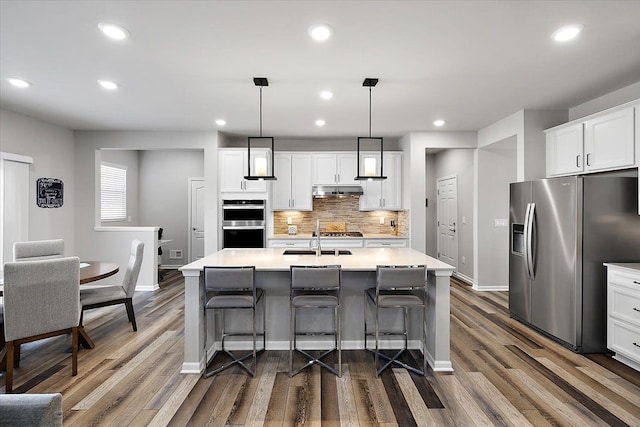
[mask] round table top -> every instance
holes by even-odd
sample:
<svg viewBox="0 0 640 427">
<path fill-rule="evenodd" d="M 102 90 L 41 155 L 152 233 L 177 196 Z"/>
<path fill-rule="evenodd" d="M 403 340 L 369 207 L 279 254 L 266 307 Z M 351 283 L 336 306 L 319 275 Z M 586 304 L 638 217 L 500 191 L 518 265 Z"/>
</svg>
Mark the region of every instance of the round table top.
<svg viewBox="0 0 640 427">
<path fill-rule="evenodd" d="M 116 274 L 119 270 L 119 265 L 113 262 L 99 261 L 82 261 L 80 271 L 80 284 L 84 284 L 103 279 Z"/>
</svg>

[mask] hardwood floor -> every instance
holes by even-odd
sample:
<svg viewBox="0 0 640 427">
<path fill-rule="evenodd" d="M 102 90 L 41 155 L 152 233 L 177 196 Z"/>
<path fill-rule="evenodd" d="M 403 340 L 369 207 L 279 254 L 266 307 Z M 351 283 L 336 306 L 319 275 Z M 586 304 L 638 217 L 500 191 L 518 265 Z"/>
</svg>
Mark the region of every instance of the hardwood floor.
<svg viewBox="0 0 640 427">
<path fill-rule="evenodd" d="M 455 373 L 429 373 L 421 378 L 402 369 L 387 370 L 379 379 L 375 378 L 371 354 L 364 351 L 344 351 L 343 356 L 343 377 L 339 378 L 315 366 L 292 378 L 288 377 L 287 352 L 269 351 L 260 354 L 256 379 L 237 366 L 205 380 L 196 375 L 182 375 L 184 289 L 181 274 L 170 271 L 157 292 L 137 293 L 134 300 L 139 332 L 133 333 L 123 307 L 112 306 L 86 312 L 84 324 L 97 346 L 92 350 L 80 350 L 77 377 L 70 377 L 70 337 L 62 336 L 23 346 L 20 368 L 15 370 L 14 388 L 17 393 L 61 392 L 63 396 L 64 423 L 69 426 L 108 425 L 178 425 L 280 426 L 299 425 L 395 426 L 450 425 L 544 426 L 640 425 L 640 374 L 605 355 L 577 355 L 509 318 L 506 292 L 476 292 L 458 282 L 451 282 L 451 350 Z M 0 385 L 4 388 L 4 373 Z"/>
</svg>

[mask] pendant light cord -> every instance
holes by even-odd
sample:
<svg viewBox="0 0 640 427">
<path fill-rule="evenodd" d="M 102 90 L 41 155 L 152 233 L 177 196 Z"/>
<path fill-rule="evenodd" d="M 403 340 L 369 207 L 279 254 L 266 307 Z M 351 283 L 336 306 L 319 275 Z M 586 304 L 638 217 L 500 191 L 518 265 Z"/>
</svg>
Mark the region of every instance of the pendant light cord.
<svg viewBox="0 0 640 427">
<path fill-rule="evenodd" d="M 372 110 L 371 94 L 372 92 L 371 87 L 369 87 L 369 138 L 371 138 L 371 132 Z"/>
<path fill-rule="evenodd" d="M 260 137 L 262 137 L 262 86 L 260 86 Z"/>
</svg>

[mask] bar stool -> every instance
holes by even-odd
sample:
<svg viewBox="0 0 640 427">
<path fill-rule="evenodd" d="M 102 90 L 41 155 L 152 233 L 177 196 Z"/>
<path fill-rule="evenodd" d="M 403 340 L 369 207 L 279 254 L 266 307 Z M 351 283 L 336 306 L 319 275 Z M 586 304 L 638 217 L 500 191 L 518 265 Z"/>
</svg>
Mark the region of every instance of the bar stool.
<svg viewBox="0 0 640 427">
<path fill-rule="evenodd" d="M 290 331 L 289 369 L 291 377 L 315 363 L 341 377 L 341 329 L 340 320 L 341 288 L 341 265 L 315 266 L 291 266 L 290 268 L 290 312 L 291 316 Z M 296 321 L 296 314 L 299 309 L 321 309 L 324 308 L 334 308 L 334 329 L 330 331 L 298 331 Z M 297 347 L 297 339 L 299 336 L 334 335 L 334 348 L 328 350 L 316 357 Z M 293 354 L 294 350 L 304 355 L 308 360 L 303 366 L 295 370 L 293 368 Z M 337 369 L 320 360 L 337 349 L 338 356 L 338 365 Z"/>
<path fill-rule="evenodd" d="M 365 335 L 365 347 L 374 353 L 375 357 L 376 377 L 390 365 L 395 364 L 421 375 L 425 375 L 426 369 L 426 357 L 424 353 L 426 344 L 426 315 L 425 311 L 426 305 L 425 299 L 426 295 L 425 287 L 426 281 L 426 266 L 422 265 L 412 266 L 386 266 L 378 265 L 376 269 L 376 287 L 367 289 L 365 293 L 364 323 Z M 408 349 L 408 311 L 412 308 L 423 308 L 422 332 L 423 362 L 422 370 L 405 363 L 397 359 Z M 403 309 L 403 330 L 380 330 L 380 309 Z M 379 336 L 404 336 L 404 347 L 391 357 L 381 352 L 379 348 Z M 368 309 L 371 304 L 374 308 L 375 324 L 375 330 L 370 332 L 367 328 L 367 319 Z M 375 351 L 367 348 L 367 336 L 375 336 Z M 386 363 L 378 370 L 379 358 L 385 359 Z"/>
<path fill-rule="evenodd" d="M 265 297 L 262 289 L 255 286 L 255 266 L 226 267 L 216 266 L 205 266 L 203 270 L 204 282 L 205 336 L 207 336 L 206 327 L 206 316 L 207 310 L 222 310 L 222 351 L 232 358 L 231 362 L 209 372 L 204 373 L 205 378 L 213 375 L 235 364 L 239 364 L 250 374 L 255 378 L 256 360 L 257 352 L 265 350 L 265 322 L 266 316 Z M 226 332 L 225 317 L 226 310 L 252 310 L 252 332 Z M 225 338 L 235 336 L 252 336 L 253 351 L 241 357 L 237 357 L 225 347 Z M 256 307 L 262 302 L 263 319 L 262 324 L 262 332 L 258 333 L 256 327 Z M 258 336 L 262 336 L 262 349 L 256 350 L 256 340 Z M 244 363 L 244 360 L 252 356 L 252 369 Z M 216 357 L 216 351 L 212 359 Z"/>
</svg>

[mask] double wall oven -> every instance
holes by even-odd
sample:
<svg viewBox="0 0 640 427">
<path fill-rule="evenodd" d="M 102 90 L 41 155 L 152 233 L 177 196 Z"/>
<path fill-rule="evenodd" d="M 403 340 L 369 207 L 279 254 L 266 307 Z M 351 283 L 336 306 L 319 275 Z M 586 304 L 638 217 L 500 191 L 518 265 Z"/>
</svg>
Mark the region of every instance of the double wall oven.
<svg viewBox="0 0 640 427">
<path fill-rule="evenodd" d="M 222 206 L 222 222 L 223 248 L 264 248 L 266 243 L 266 222 L 265 217 L 266 213 L 265 204 L 265 200 L 228 200 L 224 199 Z"/>
</svg>

